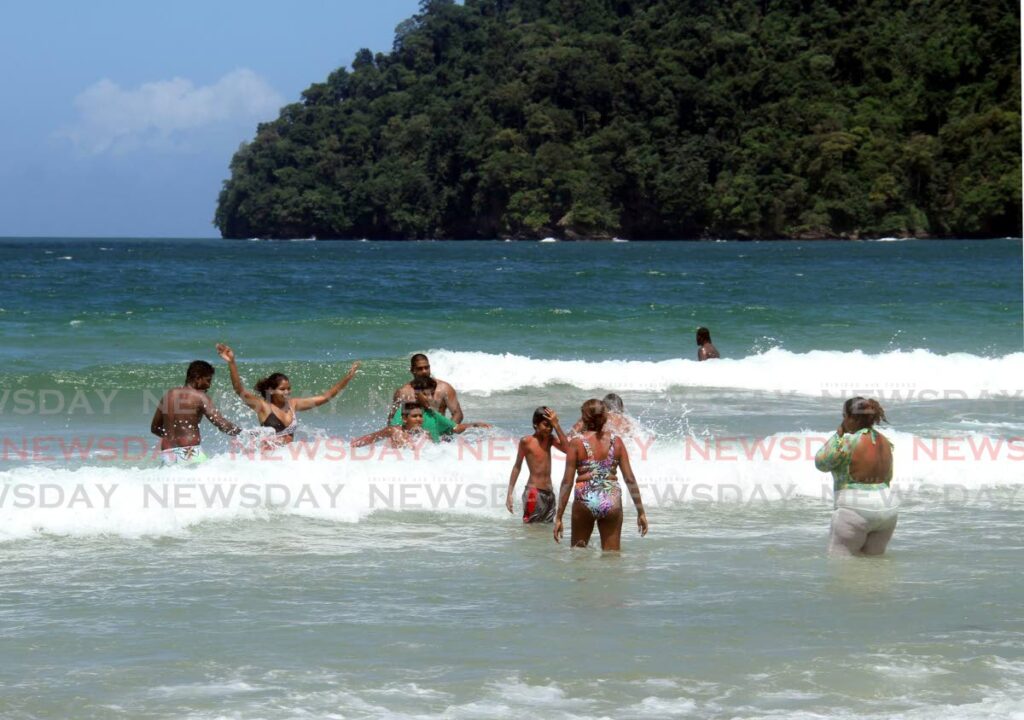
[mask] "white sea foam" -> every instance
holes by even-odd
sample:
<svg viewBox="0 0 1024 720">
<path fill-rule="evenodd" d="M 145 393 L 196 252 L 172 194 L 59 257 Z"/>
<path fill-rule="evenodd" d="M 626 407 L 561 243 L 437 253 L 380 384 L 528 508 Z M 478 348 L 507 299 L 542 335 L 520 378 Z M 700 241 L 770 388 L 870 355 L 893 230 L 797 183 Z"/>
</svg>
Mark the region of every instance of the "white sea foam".
<svg viewBox="0 0 1024 720">
<path fill-rule="evenodd" d="M 462 393 L 483 396 L 525 388 L 562 384 L 584 389 L 613 388 L 620 392 L 640 391 L 657 392 L 686 387 L 749 389 L 800 395 L 839 397 L 860 394 L 907 401 L 928 401 L 963 398 L 999 398 L 1024 399 L 1024 352 L 998 357 L 984 357 L 963 353 L 943 355 L 926 350 L 896 351 L 872 355 L 861 352 L 815 351 L 799 354 L 773 347 L 761 354 L 738 359 L 724 359 L 707 362 L 685 359 L 655 361 L 633 360 L 586 361 L 538 359 L 518 355 L 432 350 L 429 354 L 434 374 L 453 384 Z"/>
<path fill-rule="evenodd" d="M 517 450 L 514 438 L 479 436 L 454 443 L 398 452 L 381 446 L 352 450 L 339 439 L 296 444 L 264 458 L 221 455 L 193 468 L 117 467 L 96 464 L 75 469 L 28 466 L 0 472 L 0 541 L 48 534 L 79 536 L 110 534 L 128 537 L 178 535 L 203 522 L 260 521 L 283 514 L 352 524 L 378 512 L 456 513 L 497 520 L 509 518 L 504 506 L 509 472 Z M 832 477 L 816 470 L 812 459 L 829 432 L 804 431 L 761 438 L 631 438 L 626 442 L 646 506 L 672 512 L 673 507 L 694 503 L 742 504 L 781 503 L 831 507 Z M 935 439 L 888 431 L 896 447 L 896 477 L 885 498 L 906 508 L 935 505 L 995 507 L 1024 507 L 1024 439 L 1001 439 L 980 435 Z M 556 451 L 553 459 L 556 485 L 564 457 Z M 525 480 L 520 477 L 516 505 Z"/>
</svg>

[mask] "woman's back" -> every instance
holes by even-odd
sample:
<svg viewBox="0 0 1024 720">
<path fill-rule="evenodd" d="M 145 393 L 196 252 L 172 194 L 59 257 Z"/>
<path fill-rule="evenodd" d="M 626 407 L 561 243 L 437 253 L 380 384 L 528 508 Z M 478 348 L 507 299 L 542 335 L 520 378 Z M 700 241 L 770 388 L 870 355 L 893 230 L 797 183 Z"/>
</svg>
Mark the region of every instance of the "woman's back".
<svg viewBox="0 0 1024 720">
<path fill-rule="evenodd" d="M 849 474 L 853 481 L 861 483 L 887 483 L 892 479 L 893 463 L 891 444 L 885 436 L 872 429 L 864 430 L 851 450 Z"/>
</svg>

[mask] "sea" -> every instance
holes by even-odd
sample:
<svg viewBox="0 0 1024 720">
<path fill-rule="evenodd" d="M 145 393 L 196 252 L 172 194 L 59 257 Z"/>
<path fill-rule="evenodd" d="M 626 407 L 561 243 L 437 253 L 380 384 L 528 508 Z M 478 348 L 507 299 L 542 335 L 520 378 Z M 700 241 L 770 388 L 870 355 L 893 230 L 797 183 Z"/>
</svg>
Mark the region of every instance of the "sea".
<svg viewBox="0 0 1024 720">
<path fill-rule="evenodd" d="M 244 719 L 327 718 L 1024 718 L 1024 343 L 1021 239 L 880 242 L 407 242 L 6 238 L 0 249 L 0 718 Z M 626 442 L 651 527 L 642 538 L 627 499 L 621 553 L 556 544 L 549 525 L 523 525 L 520 475 L 511 514 L 504 506 L 518 438 L 530 433 L 534 408 L 548 405 L 571 427 L 584 400 L 619 393 L 636 427 Z M 844 399 L 876 397 L 886 410 L 896 465 L 890 498 L 901 507 L 898 528 L 884 557 L 845 559 L 827 557 L 832 479 L 814 468 L 814 453 L 839 424 Z M 467 420 L 491 423 L 434 446 L 398 451 L 383 445 L 353 449 L 348 440 L 383 427 L 393 390 L 408 380 L 410 355 L 426 352 L 434 375 L 455 387 Z M 203 425 L 206 464 L 161 469 L 149 423 L 162 392 L 181 383 L 194 358 L 217 367 L 210 396 L 225 415 L 247 429 L 237 440 Z M 233 392 L 217 342 L 232 345 L 247 385 L 276 370 L 289 375 L 296 397 L 321 393 L 361 361 L 350 387 L 331 403 L 302 414 L 296 444 L 261 452 L 254 415 Z M 723 359 L 697 363 L 695 329 L 707 326 Z M 564 456 L 554 452 L 554 483 L 561 481 Z"/>
</svg>

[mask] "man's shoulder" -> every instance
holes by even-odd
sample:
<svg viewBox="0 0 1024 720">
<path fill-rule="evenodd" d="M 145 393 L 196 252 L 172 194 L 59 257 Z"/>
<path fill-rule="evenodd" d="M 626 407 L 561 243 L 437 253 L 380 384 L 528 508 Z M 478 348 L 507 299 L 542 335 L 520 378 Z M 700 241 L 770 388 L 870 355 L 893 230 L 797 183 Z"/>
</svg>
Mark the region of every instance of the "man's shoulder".
<svg viewBox="0 0 1024 720">
<path fill-rule="evenodd" d="M 164 395 L 164 399 L 169 401 L 172 400 L 178 401 L 185 400 L 201 400 L 207 396 L 194 388 L 185 386 L 168 389 Z"/>
</svg>

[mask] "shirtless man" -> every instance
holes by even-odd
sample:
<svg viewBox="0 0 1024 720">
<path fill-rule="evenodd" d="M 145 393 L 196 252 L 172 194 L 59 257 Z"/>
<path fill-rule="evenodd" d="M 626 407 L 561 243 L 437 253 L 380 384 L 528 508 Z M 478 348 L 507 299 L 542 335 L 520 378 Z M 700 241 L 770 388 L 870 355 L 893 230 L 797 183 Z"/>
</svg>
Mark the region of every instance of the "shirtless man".
<svg viewBox="0 0 1024 720">
<path fill-rule="evenodd" d="M 424 410 L 417 402 L 407 402 L 402 405 L 401 410 L 402 425 L 392 425 L 364 436 L 354 439 L 351 444 L 352 447 L 360 447 L 370 445 L 382 439 L 387 439 L 391 447 L 398 448 L 424 444 L 428 440 L 428 436 L 423 427 Z"/>
<path fill-rule="evenodd" d="M 696 341 L 699 349 L 697 355 L 698 362 L 710 359 L 719 359 L 720 355 L 718 351 L 711 341 L 710 331 L 705 327 L 699 327 L 696 332 Z"/>
<path fill-rule="evenodd" d="M 214 373 L 214 367 L 205 361 L 196 360 L 189 365 L 184 386 L 170 389 L 164 395 L 156 409 L 151 424 L 151 432 L 161 438 L 160 449 L 161 464 L 168 465 L 179 463 L 192 464 L 204 461 L 206 457 L 201 448 L 200 422 L 204 416 L 222 432 L 235 436 L 241 432 L 241 428 L 225 418 L 216 408 L 206 393 L 211 386 Z"/>
<path fill-rule="evenodd" d="M 464 417 L 454 388 L 445 381 L 437 380 L 437 385 L 434 395 L 434 402 L 433 409 L 443 415 L 448 412 L 455 424 L 461 423 Z M 388 413 L 389 420 L 402 403 L 416 401 L 416 397 L 410 381 L 395 391 Z M 431 378 L 430 362 L 425 354 L 417 354 L 412 356 L 410 364 L 410 371 L 414 379 L 419 378 Z"/>
<path fill-rule="evenodd" d="M 510 513 L 514 512 L 513 505 L 513 492 L 525 458 L 529 472 L 529 477 L 523 496 L 523 523 L 553 522 L 556 508 L 556 499 L 552 489 L 551 472 L 551 448 L 554 447 L 565 453 L 568 443 L 568 439 L 559 424 L 557 414 L 548 407 L 539 407 L 534 411 L 533 420 L 534 434 L 522 437 L 519 443 L 517 458 L 511 473 L 506 501 L 506 507 Z M 553 429 L 558 437 L 552 437 Z"/>
</svg>

